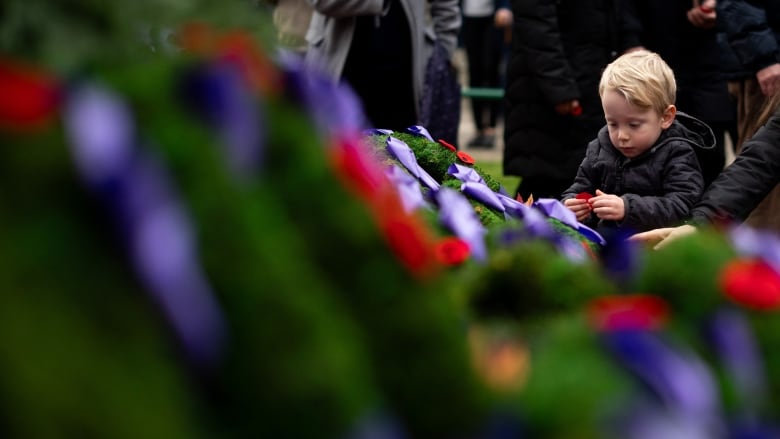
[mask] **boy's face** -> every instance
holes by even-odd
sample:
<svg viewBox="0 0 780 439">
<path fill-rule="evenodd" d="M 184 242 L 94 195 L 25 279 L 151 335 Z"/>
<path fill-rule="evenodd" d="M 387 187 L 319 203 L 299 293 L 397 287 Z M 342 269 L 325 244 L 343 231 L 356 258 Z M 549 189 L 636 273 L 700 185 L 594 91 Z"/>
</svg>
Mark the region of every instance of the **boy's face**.
<svg viewBox="0 0 780 439">
<path fill-rule="evenodd" d="M 605 92 L 602 98 L 602 104 L 611 142 L 625 157 L 632 158 L 636 157 L 652 147 L 659 137 L 662 131 L 672 124 L 676 110 L 672 104 L 660 115 L 653 109 L 641 109 L 630 104 L 622 94 L 614 90 L 610 90 Z"/>
</svg>

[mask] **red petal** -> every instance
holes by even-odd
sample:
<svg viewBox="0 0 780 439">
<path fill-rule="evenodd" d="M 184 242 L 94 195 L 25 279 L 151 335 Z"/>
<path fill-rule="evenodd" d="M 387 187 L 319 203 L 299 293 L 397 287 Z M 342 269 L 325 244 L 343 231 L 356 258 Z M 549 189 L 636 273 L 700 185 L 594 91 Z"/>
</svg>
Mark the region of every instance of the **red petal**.
<svg viewBox="0 0 780 439">
<path fill-rule="evenodd" d="M 588 200 L 594 196 L 594 195 L 591 194 L 586 192 L 580 192 L 582 193 L 578 193 L 575 197 L 577 199 Z"/>
<path fill-rule="evenodd" d="M 469 257 L 470 251 L 468 243 L 456 237 L 449 237 L 441 240 L 435 245 L 435 252 L 437 259 L 444 265 L 457 265 L 462 263 Z"/>
<path fill-rule="evenodd" d="M 656 296 L 648 295 L 617 295 L 615 296 L 605 296 L 593 300 L 588 304 L 587 311 L 589 320 L 596 329 L 603 331 L 608 331 L 632 329 L 657 329 L 664 325 L 668 317 L 668 306 L 665 301 Z"/>
<path fill-rule="evenodd" d="M 449 143 L 441 139 L 438 139 L 438 143 L 439 143 L 446 148 L 454 152 L 457 152 L 457 148 Z"/>
<path fill-rule="evenodd" d="M 7 62 L 0 61 L 0 124 L 10 128 L 20 128 L 24 129 L 36 127 L 50 120 L 56 112 L 60 99 L 60 90 L 55 80 L 29 68 Z"/>
<path fill-rule="evenodd" d="M 458 152 L 457 151 L 457 155 L 458 159 L 467 164 L 474 164 L 475 162 L 473 158 L 468 154 L 462 151 Z"/>
<path fill-rule="evenodd" d="M 780 275 L 770 266 L 761 260 L 736 260 L 729 263 L 723 270 L 721 274 L 721 286 L 726 296 L 733 301 L 748 308 L 759 310 L 772 310 L 780 308 Z"/>
</svg>

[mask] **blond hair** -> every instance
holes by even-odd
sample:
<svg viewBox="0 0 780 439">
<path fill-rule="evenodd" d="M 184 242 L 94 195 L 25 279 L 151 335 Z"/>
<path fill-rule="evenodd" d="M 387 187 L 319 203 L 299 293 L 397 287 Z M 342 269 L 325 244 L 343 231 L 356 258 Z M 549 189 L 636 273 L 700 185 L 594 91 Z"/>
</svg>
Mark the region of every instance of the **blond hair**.
<svg viewBox="0 0 780 439">
<path fill-rule="evenodd" d="M 599 86 L 599 93 L 602 99 L 607 91 L 615 91 L 623 95 L 630 104 L 642 109 L 652 109 L 661 115 L 670 105 L 674 105 L 676 97 L 676 83 L 673 71 L 663 59 L 656 53 L 642 49 L 624 54 L 608 65 L 602 74 Z"/>
</svg>

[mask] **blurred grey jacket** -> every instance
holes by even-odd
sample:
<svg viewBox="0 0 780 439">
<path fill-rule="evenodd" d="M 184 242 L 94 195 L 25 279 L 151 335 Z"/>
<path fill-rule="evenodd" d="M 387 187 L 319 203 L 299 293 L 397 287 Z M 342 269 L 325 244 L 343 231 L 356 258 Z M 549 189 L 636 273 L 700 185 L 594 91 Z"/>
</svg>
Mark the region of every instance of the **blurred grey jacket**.
<svg viewBox="0 0 780 439">
<path fill-rule="evenodd" d="M 307 62 L 320 66 L 336 80 L 340 79 L 351 44 L 355 26 L 355 17 L 361 15 L 385 15 L 389 8 L 389 0 L 308 0 L 315 10 L 307 34 L 308 49 L 306 57 Z M 412 45 L 412 62 L 414 73 L 414 94 L 419 118 L 425 71 L 428 59 L 432 56 L 435 41 L 439 39 L 451 57 L 456 47 L 461 18 L 458 0 L 399 0 L 409 21 Z"/>
</svg>

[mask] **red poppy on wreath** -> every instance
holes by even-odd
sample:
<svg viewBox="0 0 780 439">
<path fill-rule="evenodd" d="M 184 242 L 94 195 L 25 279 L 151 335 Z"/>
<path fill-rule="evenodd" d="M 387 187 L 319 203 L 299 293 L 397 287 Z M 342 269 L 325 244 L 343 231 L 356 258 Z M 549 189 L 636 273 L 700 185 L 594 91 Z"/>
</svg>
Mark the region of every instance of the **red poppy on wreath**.
<svg viewBox="0 0 780 439">
<path fill-rule="evenodd" d="M 643 294 L 635 294 L 633 295 L 613 295 L 600 297 L 593 300 L 587 305 L 586 313 L 589 321 L 593 327 L 600 331 L 635 330 L 649 330 L 658 329 L 664 325 L 668 318 L 669 311 L 667 303 L 662 299 L 656 296 Z"/>
<path fill-rule="evenodd" d="M 770 266 L 762 260 L 757 259 L 751 260 L 740 259 L 732 261 L 724 267 L 720 277 L 720 285 L 725 295 L 731 300 L 750 309 L 761 310 L 775 310 L 780 309 L 780 275 Z"/>
<path fill-rule="evenodd" d="M 447 149 L 451 150 L 453 152 L 457 152 L 457 148 L 449 143 L 442 139 L 438 139 L 438 143 L 439 143 L 444 147 Z"/>
<path fill-rule="evenodd" d="M 39 127 L 46 122 L 52 119 L 60 103 L 61 91 L 56 81 L 42 73 L 31 68 L 5 60 L 0 60 L 0 126 L 16 129 L 30 129 Z"/>
<path fill-rule="evenodd" d="M 467 260 L 470 255 L 470 249 L 469 244 L 457 237 L 447 237 L 436 243 L 434 252 L 437 259 L 442 265 L 451 266 L 458 265 Z"/>
<path fill-rule="evenodd" d="M 468 154 L 462 151 L 456 153 L 459 160 L 466 164 L 473 165 L 475 162 L 473 158 Z"/>
</svg>

